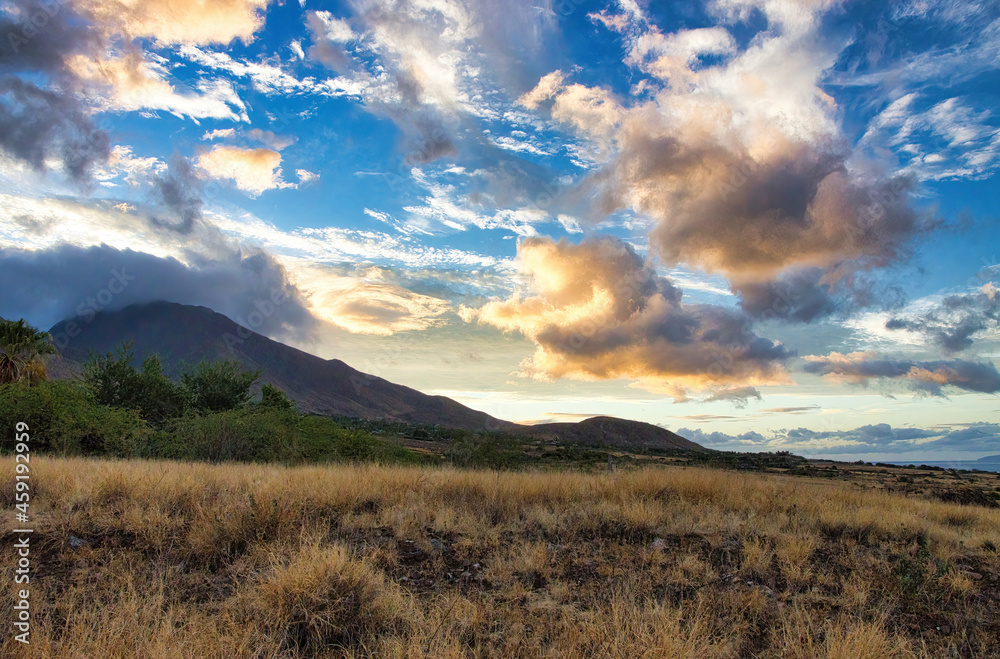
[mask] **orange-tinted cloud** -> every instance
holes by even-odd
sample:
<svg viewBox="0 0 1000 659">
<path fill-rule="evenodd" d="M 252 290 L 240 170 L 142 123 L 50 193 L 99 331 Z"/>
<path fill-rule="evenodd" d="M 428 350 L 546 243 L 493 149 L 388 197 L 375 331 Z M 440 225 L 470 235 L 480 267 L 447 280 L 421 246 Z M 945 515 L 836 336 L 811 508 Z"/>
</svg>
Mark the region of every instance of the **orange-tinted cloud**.
<svg viewBox="0 0 1000 659">
<path fill-rule="evenodd" d="M 838 48 L 826 48 L 818 39 L 819 13 L 828 3 L 768 3 L 762 7 L 771 27 L 740 52 L 725 27 L 681 31 L 664 36 L 637 12 L 612 20 L 604 13 L 593 18 L 623 33 L 628 53 L 624 61 L 646 74 L 630 103 L 613 97 L 607 90 L 566 83 L 561 72 L 550 73 L 520 100 L 527 108 L 547 108 L 552 116 L 614 154 L 583 185 L 594 223 L 621 209 L 633 209 L 658 220 L 650 236 L 653 247 L 667 265 L 683 264 L 725 276 L 747 302 L 745 310 L 755 316 L 776 306 L 792 308 L 789 317 L 803 322 L 834 311 L 833 292 L 849 295 L 860 288 L 851 284 L 853 274 L 897 262 L 909 251 L 915 237 L 931 226 L 910 207 L 911 182 L 855 158 L 839 124 L 837 104 L 819 86 L 824 71 L 834 63 Z M 714 10 L 736 16 L 738 3 L 719 3 Z M 718 64 L 704 65 L 702 55 L 718 59 Z"/>
<path fill-rule="evenodd" d="M 197 159 L 197 166 L 213 177 L 233 180 L 238 188 L 255 196 L 266 190 L 294 186 L 282 180 L 280 167 L 281 155 L 276 151 L 262 148 L 250 149 L 228 146 L 215 146 L 209 151 L 200 155 Z"/>
<path fill-rule="evenodd" d="M 263 26 L 265 9 L 271 0 L 73 0 L 72 4 L 77 11 L 92 18 L 98 27 L 108 34 L 117 34 L 130 38 L 152 38 L 162 43 L 177 44 L 227 44 L 237 38 L 249 43 L 256 31 Z"/>
<path fill-rule="evenodd" d="M 505 300 L 492 301 L 477 310 L 461 306 L 459 314 L 466 320 L 492 325 L 506 331 L 519 331 L 538 344 L 534 355 L 522 364 L 523 374 L 542 379 L 567 378 L 586 380 L 625 378 L 635 380 L 638 387 L 667 393 L 681 400 L 692 390 L 731 394 L 735 388 L 789 382 L 782 364 L 789 354 L 781 345 L 755 335 L 745 314 L 717 306 L 681 303 L 682 292 L 641 259 L 628 244 L 613 238 L 590 239 L 578 245 L 532 237 L 519 243 L 517 264 L 529 287 Z M 751 389 L 742 390 L 753 397 Z"/>
</svg>

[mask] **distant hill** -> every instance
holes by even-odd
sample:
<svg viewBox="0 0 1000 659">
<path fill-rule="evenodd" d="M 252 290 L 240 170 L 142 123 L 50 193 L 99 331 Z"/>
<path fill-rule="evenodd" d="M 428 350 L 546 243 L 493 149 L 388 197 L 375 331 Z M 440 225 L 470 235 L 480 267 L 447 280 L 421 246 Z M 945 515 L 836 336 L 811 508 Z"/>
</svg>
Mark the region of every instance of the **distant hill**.
<svg viewBox="0 0 1000 659">
<path fill-rule="evenodd" d="M 575 423 L 551 423 L 520 427 L 517 432 L 540 437 L 549 437 L 579 444 L 668 449 L 675 449 L 705 451 L 704 447 L 661 427 L 647 423 L 604 416 L 597 416 Z"/>
<path fill-rule="evenodd" d="M 68 321 L 59 322 L 48 331 L 56 338 L 60 355 L 48 364 L 51 377 L 68 377 L 80 373 L 90 351 L 105 353 L 113 351 L 123 340 L 135 343 L 137 363 L 147 354 L 156 353 L 168 366 L 207 360 L 229 359 L 239 362 L 244 368 L 262 371 L 261 379 L 282 388 L 304 412 L 435 425 L 473 430 L 484 429 L 505 431 L 572 442 L 668 449 L 675 448 L 703 450 L 700 446 L 662 428 L 649 424 L 601 416 L 578 423 L 559 423 L 524 426 L 501 420 L 442 396 L 433 396 L 359 371 L 336 359 L 326 360 L 245 329 L 227 317 L 208 308 L 165 302 L 154 302 L 98 314 L 66 343 Z"/>
</svg>

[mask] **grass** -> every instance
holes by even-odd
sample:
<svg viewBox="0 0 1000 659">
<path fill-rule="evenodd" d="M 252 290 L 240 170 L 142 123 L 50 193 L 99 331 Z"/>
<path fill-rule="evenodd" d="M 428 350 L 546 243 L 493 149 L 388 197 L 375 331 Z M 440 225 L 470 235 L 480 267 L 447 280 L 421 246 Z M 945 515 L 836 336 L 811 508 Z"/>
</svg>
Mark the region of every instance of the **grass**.
<svg viewBox="0 0 1000 659">
<path fill-rule="evenodd" d="M 622 657 L 885 657 L 997 656 L 1000 645 L 1000 510 L 889 493 L 837 480 L 682 467 L 653 467 L 602 473 L 462 470 L 442 467 L 355 465 L 296 466 L 42 457 L 32 461 L 32 627 L 30 652 L 4 634 L 0 657 L 512 657 L 539 656 Z M 13 460 L 0 465 L 0 501 L 13 521 Z M 8 531 L 1 542 L 7 575 L 12 573 L 13 537 Z M 14 598 L 0 598 L 0 617 L 12 620 Z"/>
</svg>

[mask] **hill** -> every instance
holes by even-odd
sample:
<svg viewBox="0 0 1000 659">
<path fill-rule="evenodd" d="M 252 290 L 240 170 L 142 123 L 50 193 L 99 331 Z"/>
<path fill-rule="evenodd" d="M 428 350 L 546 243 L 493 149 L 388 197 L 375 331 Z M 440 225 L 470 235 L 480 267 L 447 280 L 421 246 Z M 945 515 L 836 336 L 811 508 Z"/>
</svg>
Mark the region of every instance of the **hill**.
<svg viewBox="0 0 1000 659">
<path fill-rule="evenodd" d="M 597 416 L 575 423 L 550 423 L 519 427 L 516 432 L 543 438 L 551 438 L 566 442 L 588 445 L 601 445 L 651 449 L 674 449 L 704 451 L 703 447 L 668 430 L 652 424 L 604 416 Z"/>
</svg>

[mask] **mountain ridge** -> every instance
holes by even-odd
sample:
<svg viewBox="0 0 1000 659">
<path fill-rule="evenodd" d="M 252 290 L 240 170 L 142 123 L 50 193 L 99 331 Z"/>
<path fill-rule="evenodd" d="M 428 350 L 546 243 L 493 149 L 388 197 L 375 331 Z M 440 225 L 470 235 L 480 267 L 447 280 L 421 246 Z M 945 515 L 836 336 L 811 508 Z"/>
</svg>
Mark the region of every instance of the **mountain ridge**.
<svg viewBox="0 0 1000 659">
<path fill-rule="evenodd" d="M 98 313 L 83 323 L 73 319 L 62 320 L 50 329 L 60 354 L 48 368 L 53 377 L 70 377 L 79 373 L 90 352 L 107 353 L 126 340 L 134 343 L 137 364 L 148 354 L 158 354 L 168 366 L 207 360 L 230 359 L 239 362 L 243 368 L 261 370 L 261 382 L 269 382 L 285 391 L 305 413 L 398 421 L 474 430 L 496 430 L 571 441 L 584 444 L 639 445 L 648 448 L 706 450 L 701 446 L 656 425 L 611 417 L 597 417 L 578 423 L 556 423 L 525 426 L 490 416 L 443 396 L 431 395 L 357 370 L 337 359 L 326 360 L 259 334 L 210 309 L 169 302 L 151 302 Z"/>
</svg>

